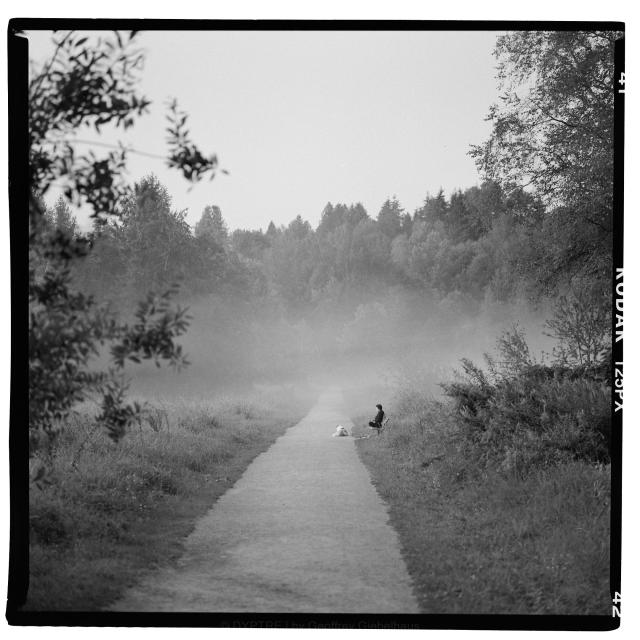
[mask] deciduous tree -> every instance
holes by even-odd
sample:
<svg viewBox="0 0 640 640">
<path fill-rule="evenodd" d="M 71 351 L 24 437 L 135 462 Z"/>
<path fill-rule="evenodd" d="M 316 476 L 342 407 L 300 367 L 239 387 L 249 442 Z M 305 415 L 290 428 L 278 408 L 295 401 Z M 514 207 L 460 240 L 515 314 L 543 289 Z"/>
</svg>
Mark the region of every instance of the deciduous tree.
<svg viewBox="0 0 640 640">
<path fill-rule="evenodd" d="M 584 276 L 600 281 L 605 288 L 611 276 L 613 145 L 614 45 L 620 34 L 602 31 L 527 31 L 508 33 L 497 40 L 498 76 L 503 94 L 499 102 L 491 107 L 488 118 L 492 124 L 492 132 L 486 143 L 473 147 L 471 152 L 486 177 L 499 182 L 508 192 L 516 185 L 530 189 L 543 200 L 547 210 L 542 221 L 548 241 L 547 253 L 536 275 L 547 290 L 561 282 Z"/>
<path fill-rule="evenodd" d="M 174 288 L 151 294 L 137 304 L 133 323 L 120 322 L 105 306 L 98 305 L 92 296 L 77 291 L 71 277 L 72 266 L 91 251 L 92 239 L 67 229 L 47 229 L 42 199 L 53 184 L 62 186 L 67 203 L 88 205 L 95 223 L 101 225 L 121 215 L 121 205 L 131 191 L 123 176 L 129 150 L 120 143 L 100 157 L 93 152 L 77 153 L 77 133 L 90 127 L 99 132 L 106 126 L 126 130 L 147 111 L 150 102 L 137 90 L 145 54 L 138 46 L 135 31 L 93 39 L 73 31 L 53 34 L 54 52 L 41 68 L 33 68 L 29 83 L 29 174 L 32 195 L 28 204 L 29 224 L 29 427 L 32 444 L 36 449 L 43 433 L 51 436 L 75 403 L 92 393 L 98 393 L 102 407 L 98 417 L 116 440 L 136 416 L 136 407 L 125 402 L 125 388 L 120 374 L 126 360 L 154 359 L 179 365 L 186 363 L 175 338 L 187 329 L 186 311 L 169 305 Z M 218 166 L 216 155 L 205 156 L 190 139 L 186 126 L 187 117 L 173 100 L 169 112 L 167 164 L 181 171 L 192 182 L 216 173 Z M 108 371 L 96 372 L 89 367 L 90 358 L 108 343 L 111 349 L 112 362 Z M 47 266 L 43 271 L 37 268 L 45 261 Z"/>
</svg>

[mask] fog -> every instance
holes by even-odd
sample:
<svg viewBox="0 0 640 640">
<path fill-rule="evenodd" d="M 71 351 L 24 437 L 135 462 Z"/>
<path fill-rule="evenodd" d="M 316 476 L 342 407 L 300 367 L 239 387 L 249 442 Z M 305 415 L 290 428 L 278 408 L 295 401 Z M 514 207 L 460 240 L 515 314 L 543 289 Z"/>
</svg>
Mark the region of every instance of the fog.
<svg viewBox="0 0 640 640">
<path fill-rule="evenodd" d="M 486 299 L 478 304 L 470 305 L 457 296 L 449 296 L 439 301 L 420 292 L 409 292 L 401 287 L 389 287 L 366 296 L 367 300 L 317 305 L 309 309 L 299 309 L 293 314 L 266 304 L 257 308 L 226 298 L 212 297 L 186 301 L 192 319 L 188 331 L 180 340 L 190 364 L 180 371 L 147 363 L 128 367 L 133 392 L 149 398 L 208 398 L 227 393 L 241 393 L 256 389 L 268 392 L 270 387 L 286 385 L 307 385 L 317 393 L 328 386 L 339 386 L 349 401 L 362 405 L 369 397 L 371 408 L 378 402 L 389 404 L 399 386 L 409 384 L 418 385 L 435 397 L 441 397 L 440 382 L 451 380 L 463 357 L 483 364 L 483 353 L 494 351 L 497 336 L 516 325 L 525 331 L 532 355 L 538 358 L 553 347 L 553 341 L 542 333 L 546 310 L 543 306 L 535 310 L 525 303 L 502 303 Z"/>
<path fill-rule="evenodd" d="M 440 383 L 451 380 L 463 357 L 482 364 L 484 353 L 493 351 L 500 334 L 517 326 L 525 333 L 532 356 L 539 359 L 554 346 L 543 330 L 544 321 L 553 315 L 555 299 L 540 291 L 535 266 L 543 263 L 537 252 L 537 227 L 521 221 L 522 209 L 535 212 L 539 204 L 529 193 L 506 194 L 497 184 L 488 182 L 450 195 L 427 196 L 423 207 L 409 215 L 396 198 L 387 199 L 373 216 L 360 203 L 325 205 L 317 229 L 299 215 L 285 227 L 272 224 L 265 230 L 229 230 L 220 207 L 207 206 L 194 229 L 185 223 L 183 213 L 174 211 L 170 194 L 153 174 L 136 183 L 136 192 L 126 204 L 120 221 L 100 230 L 90 256 L 74 268 L 78 287 L 121 310 L 124 319 L 131 318 L 137 303 L 150 291 L 161 292 L 180 282 L 179 292 L 173 302 L 188 309 L 191 320 L 187 333 L 178 339 L 190 364 L 178 372 L 149 363 L 126 367 L 133 393 L 146 397 L 200 398 L 285 384 L 308 385 L 319 391 L 328 386 L 369 390 L 386 404 L 404 384 L 417 385 L 426 393 L 441 397 Z M 64 203 L 56 203 L 56 223 L 71 219 Z"/>
</svg>

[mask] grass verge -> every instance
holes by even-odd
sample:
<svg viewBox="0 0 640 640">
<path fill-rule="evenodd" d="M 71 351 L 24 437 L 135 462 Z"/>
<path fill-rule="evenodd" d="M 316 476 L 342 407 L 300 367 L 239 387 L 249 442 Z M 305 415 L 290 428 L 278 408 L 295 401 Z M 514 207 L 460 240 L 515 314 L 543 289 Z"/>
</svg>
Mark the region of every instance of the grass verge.
<svg viewBox="0 0 640 640">
<path fill-rule="evenodd" d="M 46 611 L 67 610 L 84 611 L 99 610 L 114 601 L 145 572 L 181 556 L 183 540 L 193 529 L 195 523 L 242 474 L 251 461 L 288 428 L 298 422 L 309 409 L 312 398 L 286 390 L 276 393 L 271 388 L 268 401 L 264 396 L 246 396 L 241 399 L 221 398 L 214 402 L 176 402 L 149 410 L 145 424 L 131 431 L 119 444 L 113 444 L 102 430 L 85 417 L 79 416 L 65 427 L 51 456 L 47 483 L 30 490 L 30 584 L 25 610 Z"/>
<path fill-rule="evenodd" d="M 358 450 L 382 498 L 389 504 L 391 523 L 397 531 L 421 609 L 426 613 L 538 614 L 610 615 L 609 560 L 610 465 L 573 461 L 538 469 L 522 476 L 480 468 L 463 446 L 449 405 L 425 400 L 410 407 L 398 407 L 390 412 L 393 426 L 381 436 L 357 441 Z M 367 424 L 360 416 L 353 423 Z"/>
</svg>

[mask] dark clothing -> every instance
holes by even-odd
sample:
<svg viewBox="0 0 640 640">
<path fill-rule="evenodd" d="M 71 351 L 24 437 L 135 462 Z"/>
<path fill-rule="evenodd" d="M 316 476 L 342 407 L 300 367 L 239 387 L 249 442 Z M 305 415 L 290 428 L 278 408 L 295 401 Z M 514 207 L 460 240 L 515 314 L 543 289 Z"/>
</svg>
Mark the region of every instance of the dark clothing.
<svg viewBox="0 0 640 640">
<path fill-rule="evenodd" d="M 370 428 L 371 427 L 381 429 L 382 425 L 385 415 L 384 411 L 380 409 L 377 414 L 373 421 L 369 423 Z"/>
</svg>

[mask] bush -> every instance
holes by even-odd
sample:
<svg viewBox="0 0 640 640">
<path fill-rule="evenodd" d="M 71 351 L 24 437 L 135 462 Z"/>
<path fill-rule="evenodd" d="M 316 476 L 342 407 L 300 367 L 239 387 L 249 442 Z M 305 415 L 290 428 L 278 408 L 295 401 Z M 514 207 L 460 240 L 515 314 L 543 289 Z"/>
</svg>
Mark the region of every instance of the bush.
<svg viewBox="0 0 640 640">
<path fill-rule="evenodd" d="M 492 462 L 505 469 L 522 471 L 571 459 L 580 459 L 593 462 L 608 462 L 610 458 L 610 390 L 603 375 L 603 365 L 571 367 L 557 364 L 550 366 L 537 363 L 531 358 L 522 333 L 516 328 L 513 332 L 504 334 L 498 342 L 498 349 L 502 362 L 485 355 L 489 371 L 484 371 L 468 360 L 462 362 L 464 373 L 460 380 L 442 385 L 446 394 L 454 399 L 454 407 L 463 427 L 461 432 L 477 449 L 483 463 Z"/>
<path fill-rule="evenodd" d="M 610 330 L 611 298 L 609 292 L 583 283 L 572 291 L 569 297 L 561 296 L 557 301 L 554 315 L 546 324 L 550 336 L 558 339 L 558 345 L 554 351 L 559 361 L 582 365 L 592 365 L 602 360 L 607 353 L 610 342 Z"/>
</svg>

